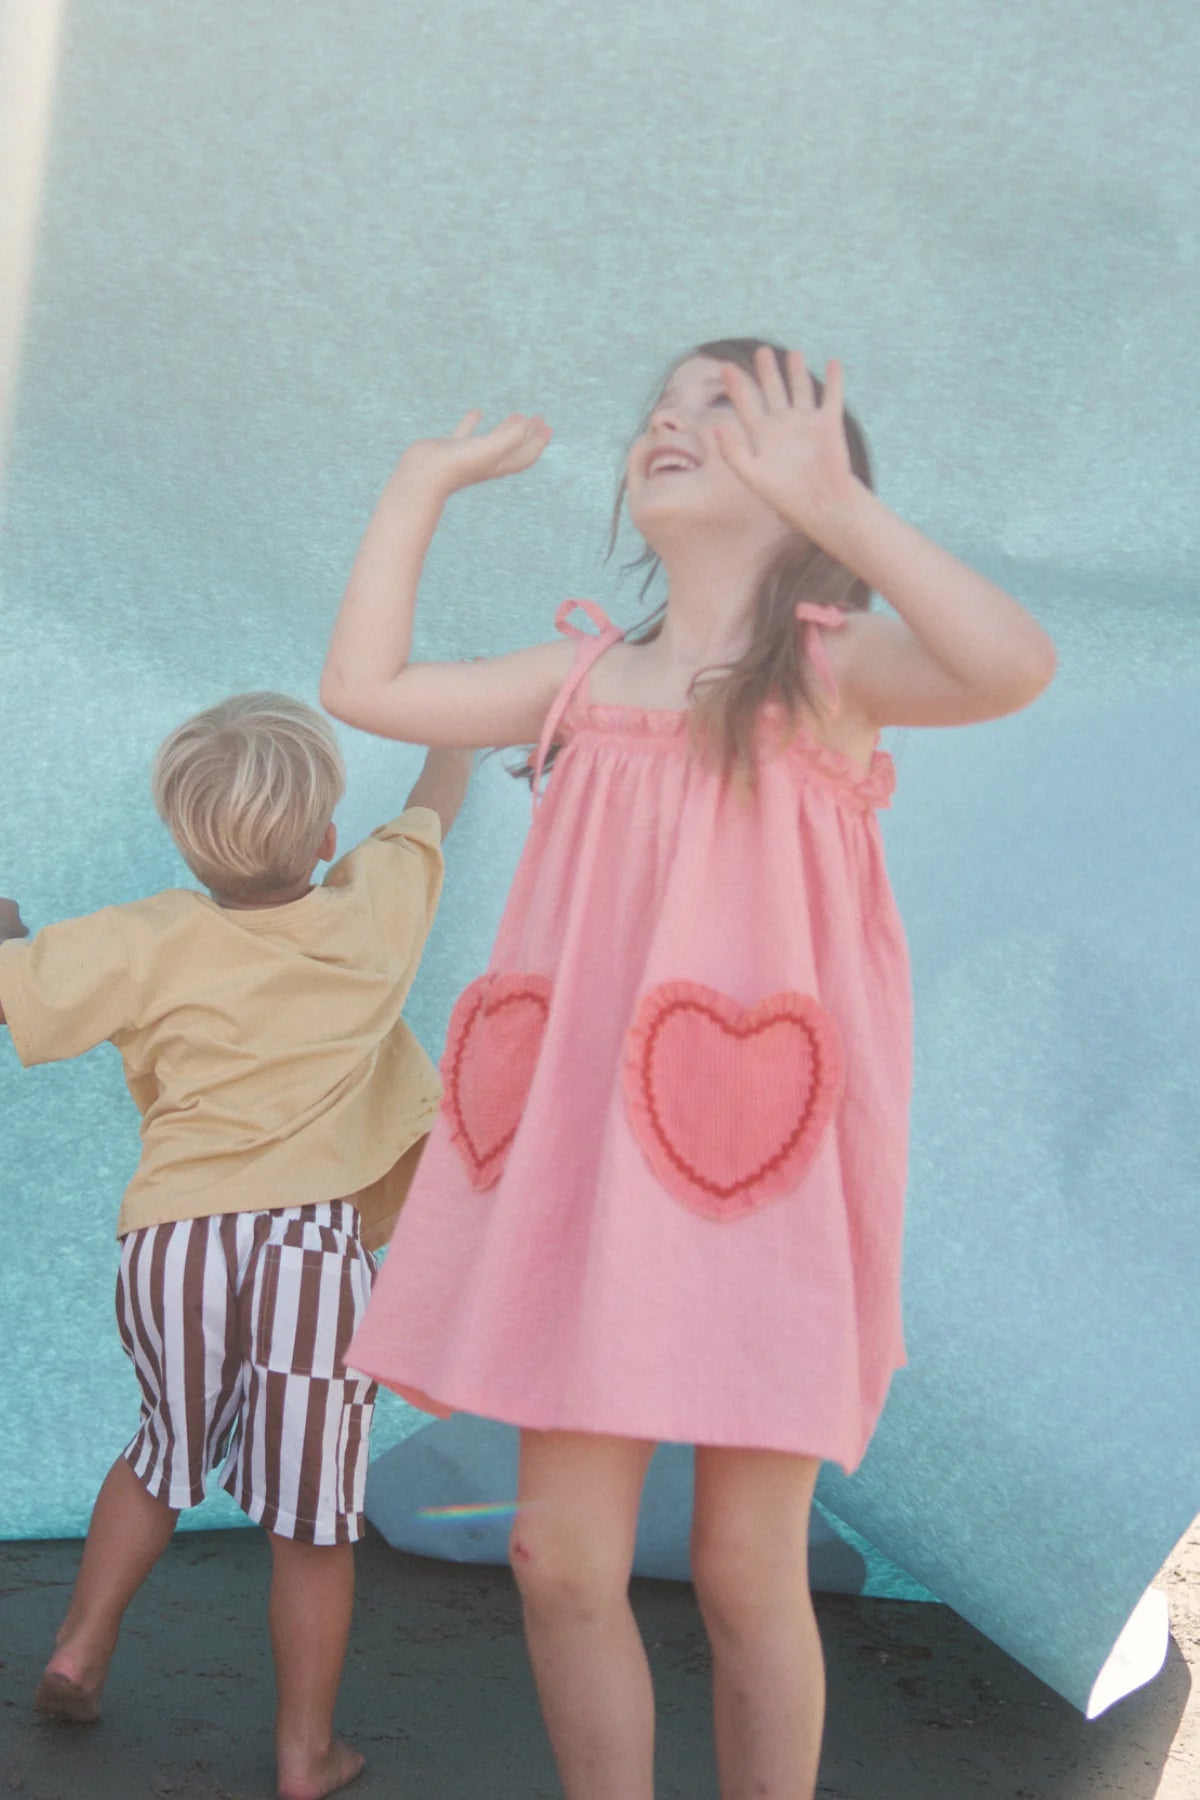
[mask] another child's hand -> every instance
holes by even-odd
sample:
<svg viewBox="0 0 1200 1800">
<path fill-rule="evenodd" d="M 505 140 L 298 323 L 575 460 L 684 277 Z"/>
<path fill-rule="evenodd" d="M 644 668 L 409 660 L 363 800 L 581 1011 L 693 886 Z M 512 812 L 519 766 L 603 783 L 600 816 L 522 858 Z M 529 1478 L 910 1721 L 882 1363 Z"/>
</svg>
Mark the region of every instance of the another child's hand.
<svg viewBox="0 0 1200 1800">
<path fill-rule="evenodd" d="M 806 362 L 798 351 L 787 354 L 790 397 L 772 349 L 762 347 L 755 356 L 757 382 L 735 365 L 722 365 L 725 385 L 738 421 L 718 426 L 717 436 L 721 454 L 746 485 L 799 531 L 819 541 L 821 520 L 853 494 L 858 484 L 851 467 L 843 419 L 843 377 L 840 363 L 832 360 L 827 367 L 823 400 L 818 406 Z"/>
<path fill-rule="evenodd" d="M 553 433 L 540 416 L 513 415 L 483 435 L 475 435 L 482 416 L 479 411 L 469 412 L 449 436 L 417 441 L 404 452 L 396 472 L 399 477 L 429 479 L 447 496 L 462 488 L 526 470 L 537 462 Z"/>
<path fill-rule="evenodd" d="M 443 838 L 447 835 L 463 803 L 475 763 L 476 753 L 468 749 L 441 747 L 428 750 L 420 775 L 406 802 L 406 807 L 425 806 L 437 812 L 441 818 Z"/>
<path fill-rule="evenodd" d="M 29 930 L 21 918 L 18 902 L 0 896 L 0 940 L 20 938 L 29 936 Z"/>
</svg>

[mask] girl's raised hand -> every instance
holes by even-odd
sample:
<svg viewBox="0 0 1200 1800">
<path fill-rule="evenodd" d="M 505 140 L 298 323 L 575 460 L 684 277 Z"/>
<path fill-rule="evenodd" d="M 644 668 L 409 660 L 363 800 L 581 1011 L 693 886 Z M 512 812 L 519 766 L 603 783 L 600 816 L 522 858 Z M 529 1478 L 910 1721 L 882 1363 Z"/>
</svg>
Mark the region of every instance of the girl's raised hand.
<svg viewBox="0 0 1200 1800">
<path fill-rule="evenodd" d="M 553 433 L 540 416 L 513 414 L 486 433 L 476 434 L 482 414 L 473 409 L 448 436 L 415 441 L 401 456 L 396 474 L 430 480 L 447 495 L 471 485 L 524 471 L 537 462 Z"/>
<path fill-rule="evenodd" d="M 827 365 L 824 395 L 819 405 L 805 361 L 797 350 L 786 355 L 790 396 L 773 351 L 763 346 L 755 354 L 756 381 L 734 364 L 722 364 L 722 374 L 737 420 L 717 427 L 717 440 L 724 459 L 748 487 L 798 529 L 812 536 L 829 512 L 853 493 L 858 481 L 852 471 L 844 427 L 842 367 L 836 360 Z"/>
</svg>

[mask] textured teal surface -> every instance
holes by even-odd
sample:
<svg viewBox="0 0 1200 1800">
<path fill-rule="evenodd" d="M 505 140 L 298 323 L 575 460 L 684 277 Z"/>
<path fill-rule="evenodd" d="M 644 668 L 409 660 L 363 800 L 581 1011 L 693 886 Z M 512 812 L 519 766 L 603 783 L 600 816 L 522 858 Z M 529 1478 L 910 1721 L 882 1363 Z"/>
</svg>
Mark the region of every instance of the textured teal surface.
<svg viewBox="0 0 1200 1800">
<path fill-rule="evenodd" d="M 423 1428 L 372 1461 L 366 1492 L 367 1520 L 397 1549 L 456 1561 L 499 1564 L 507 1562 L 517 1484 L 519 1433 L 512 1427 L 465 1414 Z M 694 1494 L 692 1447 L 672 1444 L 657 1447 L 643 1491 L 633 1569 L 638 1576 L 690 1580 L 689 1537 Z M 886 1557 L 818 1504 L 813 1510 L 809 1536 L 809 1579 L 812 1590 L 924 1601 L 934 1598 Z M 469 1512 L 470 1507 L 489 1507 L 508 1504 L 500 1514 Z"/>
<path fill-rule="evenodd" d="M 1022 0 L 1006 5 L 608 3 L 186 5 L 80 0 L 67 6 L 4 504 L 1 884 L 35 925 L 182 878 L 146 795 L 152 748 L 184 713 L 235 688 L 279 684 L 311 697 L 333 608 L 363 519 L 399 447 L 466 410 L 543 409 L 558 435 L 532 476 L 458 501 L 432 559 L 418 642 L 423 654 L 487 653 L 546 634 L 559 597 L 588 591 L 632 618 L 635 598 L 599 561 L 621 445 L 664 361 L 714 332 L 765 331 L 844 360 L 889 501 L 1025 597 L 1060 639 L 1060 681 L 1030 715 L 967 733 L 903 737 L 888 846 L 913 945 L 920 1033 L 906 1289 L 911 1357 L 861 1474 L 822 1486 L 831 1511 L 1080 1704 L 1140 1591 L 1200 1504 L 1196 1198 L 1200 1101 L 1193 736 L 1197 705 L 1194 112 L 1200 15 L 1184 0 L 1148 7 Z M 112 1226 L 137 1139 L 114 1055 L 24 1076 L 3 1044 L 0 1077 L 7 1231 L 3 1271 L 0 1532 L 29 1536 L 82 1530 L 98 1478 L 132 1426 L 135 1393 L 111 1324 Z M 450 845 L 448 897 L 413 1004 L 412 1021 L 436 1050 L 456 987 L 482 963 L 524 828 L 523 796 L 490 765 Z M 416 765 L 409 752 L 355 738 L 342 828 L 349 838 L 395 808 Z M 407 1428 L 393 1410 L 380 1446 Z"/>
</svg>

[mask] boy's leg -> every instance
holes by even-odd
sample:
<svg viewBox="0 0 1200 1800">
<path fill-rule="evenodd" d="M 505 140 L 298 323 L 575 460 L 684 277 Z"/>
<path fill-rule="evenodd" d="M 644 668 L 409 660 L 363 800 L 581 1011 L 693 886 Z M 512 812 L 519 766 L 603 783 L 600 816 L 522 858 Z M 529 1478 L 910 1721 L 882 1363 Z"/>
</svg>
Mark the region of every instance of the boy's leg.
<svg viewBox="0 0 1200 1800">
<path fill-rule="evenodd" d="M 93 1513 L 70 1607 L 56 1638 L 56 1647 L 36 1692 L 35 1706 L 45 1714 L 87 1723 L 98 1718 L 100 1694 L 127 1605 L 168 1545 L 179 1513 L 148 1493 L 123 1456 L 115 1462 L 101 1488 Z"/>
<path fill-rule="evenodd" d="M 345 1351 L 370 1296 L 375 1264 L 360 1242 L 357 1210 L 347 1201 L 280 1210 L 242 1273 L 239 1294 L 244 1362 L 241 1411 L 222 1482 L 248 1515 L 269 1533 L 274 1563 L 270 1609 L 278 1694 L 276 1725 L 278 1791 L 283 1800 L 318 1800 L 351 1782 L 363 1767 L 363 1756 L 334 1737 L 333 1716 L 346 1649 L 353 1601 L 353 1542 L 362 1535 L 368 1440 L 376 1386 L 345 1369 Z"/>
<path fill-rule="evenodd" d="M 270 1602 L 270 1622 L 277 1683 L 276 1750 L 279 1800 L 320 1800 L 353 1780 L 364 1766 L 364 1757 L 333 1735 L 333 1717 L 348 1639 L 354 1598 L 353 1546 L 349 1544 L 313 1545 L 269 1533 L 274 1563 Z"/>
<path fill-rule="evenodd" d="M 35 1697 L 37 1709 L 53 1716 L 86 1722 L 98 1717 L 100 1694 L 126 1607 L 169 1543 L 180 1509 L 203 1499 L 206 1473 L 235 1413 L 240 1373 L 236 1310 L 231 1304 L 231 1271 L 239 1253 L 246 1254 L 255 1229 L 252 1215 L 164 1223 L 134 1231 L 124 1238 L 115 1304 L 122 1342 L 135 1367 L 142 1393 L 140 1431 L 106 1476 L 94 1509 L 72 1602 Z"/>
</svg>

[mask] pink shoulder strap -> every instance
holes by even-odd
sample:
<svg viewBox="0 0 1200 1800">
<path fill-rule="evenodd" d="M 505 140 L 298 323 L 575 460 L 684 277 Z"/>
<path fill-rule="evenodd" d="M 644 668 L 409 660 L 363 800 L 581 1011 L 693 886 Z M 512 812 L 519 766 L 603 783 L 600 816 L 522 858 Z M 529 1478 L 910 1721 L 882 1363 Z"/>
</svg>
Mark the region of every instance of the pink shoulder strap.
<svg viewBox="0 0 1200 1800">
<path fill-rule="evenodd" d="M 594 663 L 604 651 L 624 636 L 623 630 L 611 623 L 601 608 L 593 602 L 584 600 L 567 600 L 558 607 L 555 620 L 556 630 L 578 639 L 579 647 L 574 663 L 546 716 L 533 767 L 532 791 L 535 809 L 541 798 L 541 784 L 547 758 L 566 710 Z M 583 612 L 597 628 L 597 635 L 588 634 L 571 622 L 571 615 L 577 609 Z"/>
<path fill-rule="evenodd" d="M 795 610 L 797 620 L 805 625 L 805 651 L 814 668 L 828 699 L 831 716 L 836 717 L 840 710 L 840 696 L 837 682 L 830 664 L 823 636 L 823 628 L 838 630 L 846 626 L 847 614 L 837 606 L 826 606 L 813 603 L 799 603 Z"/>
</svg>

